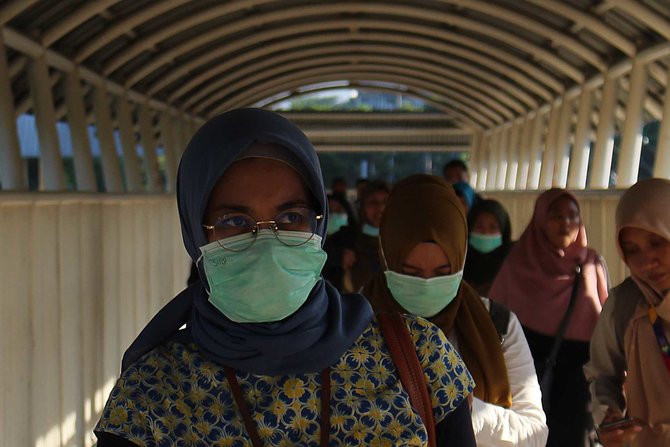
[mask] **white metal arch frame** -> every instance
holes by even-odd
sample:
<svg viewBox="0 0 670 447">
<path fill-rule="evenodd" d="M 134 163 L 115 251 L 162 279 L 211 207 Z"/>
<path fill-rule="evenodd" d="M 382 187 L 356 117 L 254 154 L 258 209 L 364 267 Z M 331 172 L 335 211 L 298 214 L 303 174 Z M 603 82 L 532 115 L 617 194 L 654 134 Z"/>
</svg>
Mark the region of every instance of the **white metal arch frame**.
<svg viewBox="0 0 670 447">
<path fill-rule="evenodd" d="M 351 68 L 352 72 L 361 71 L 373 71 L 377 70 L 381 73 L 387 72 L 394 75 L 403 75 L 409 78 L 414 77 L 418 80 L 427 80 L 434 83 L 438 82 L 453 91 L 452 96 L 457 97 L 474 108 L 479 109 L 493 119 L 499 120 L 513 117 L 512 112 L 496 102 L 489 96 L 464 88 L 463 84 L 445 77 L 440 73 L 435 73 L 432 66 L 414 61 L 414 65 L 397 64 L 398 61 L 390 57 L 377 57 L 361 55 L 355 58 L 346 55 L 313 59 L 285 65 L 283 71 L 273 74 L 279 78 L 283 78 L 284 73 L 290 77 L 298 70 L 305 69 L 304 73 L 308 73 L 312 70 L 318 70 L 322 67 L 330 72 L 329 66 L 337 65 L 343 76 Z M 240 90 L 251 92 L 247 87 L 257 84 L 264 85 L 268 75 L 261 73 L 256 75 L 240 79 L 237 83 L 232 83 L 225 89 L 218 92 L 200 106 L 209 108 L 222 98 Z M 415 70 L 421 66 L 427 70 L 419 73 Z M 235 101 L 239 94 L 231 96 L 231 101 Z"/>
<path fill-rule="evenodd" d="M 398 68 L 390 70 L 375 65 L 339 64 L 341 65 L 311 68 L 297 73 L 289 73 L 275 78 L 256 87 L 251 88 L 241 95 L 235 95 L 227 99 L 219 97 L 213 98 L 212 105 L 208 111 L 208 115 L 220 113 L 227 110 L 252 104 L 270 96 L 269 93 L 277 90 L 280 85 L 288 88 L 315 83 L 319 75 L 328 80 L 341 80 L 346 72 L 348 79 L 356 79 L 377 80 L 408 85 L 426 90 L 430 87 L 430 92 L 446 104 L 451 103 L 457 109 L 471 117 L 479 123 L 478 127 L 504 122 L 504 117 L 495 111 L 482 107 L 480 102 L 449 88 L 433 84 L 440 77 L 423 73 L 419 75 L 411 70 L 406 70 L 405 74 L 398 74 Z"/>
<path fill-rule="evenodd" d="M 462 93 L 478 99 L 508 118 L 513 116 L 511 110 L 521 113 L 526 111 L 523 105 L 502 93 L 493 85 L 463 73 L 457 72 L 437 63 L 431 63 L 417 57 L 422 55 L 420 51 L 398 48 L 391 50 L 379 45 L 370 49 L 378 52 L 342 51 L 343 47 L 322 47 L 290 53 L 284 53 L 244 67 L 218 79 L 215 84 L 226 88 L 218 89 L 216 97 L 228 95 L 232 92 L 243 92 L 248 85 L 263 83 L 269 72 L 274 77 L 290 71 L 320 65 L 328 65 L 337 62 L 331 58 L 336 56 L 342 61 L 360 64 L 378 64 L 394 71 L 396 66 L 399 74 L 406 74 L 419 70 L 441 76 L 441 82 Z M 207 108 L 209 103 L 216 98 L 208 94 L 206 100 L 200 91 L 196 99 L 195 95 L 187 101 L 189 107 L 194 104 L 194 110 L 199 111 Z M 336 53 L 329 57 L 324 57 L 330 53 Z"/>
<path fill-rule="evenodd" d="M 455 59 L 447 55 L 465 53 L 454 47 L 443 45 L 438 48 L 448 54 L 443 54 L 419 46 L 415 48 L 397 46 L 393 47 L 379 43 L 385 40 L 406 44 L 413 43 L 402 36 L 386 33 L 360 34 L 352 43 L 350 35 L 342 33 L 334 34 L 326 33 L 308 37 L 299 37 L 276 44 L 263 45 L 229 59 L 196 76 L 174 91 L 169 97 L 169 101 L 181 103 L 184 108 L 189 108 L 195 103 L 226 84 L 221 80 L 221 75 L 235 72 L 238 67 L 250 68 L 249 61 L 262 60 L 252 65 L 266 64 L 265 57 L 276 61 L 306 58 L 335 51 L 349 51 L 353 58 L 356 54 L 363 52 L 398 54 L 409 59 L 414 59 L 419 57 L 439 63 L 455 72 L 466 74 L 485 81 L 497 87 L 493 92 L 493 96 L 520 112 L 520 101 L 527 107 L 536 108 L 538 103 L 534 98 L 506 79 L 504 74 L 513 69 L 479 55 L 480 66 Z M 487 65 L 494 75 L 482 67 Z M 479 56 L 470 53 L 470 60 Z M 312 47 L 313 43 L 319 46 Z"/>
<path fill-rule="evenodd" d="M 433 97 L 433 101 L 441 104 L 442 108 L 447 107 L 453 116 L 459 118 L 471 128 L 480 129 L 495 125 L 494 119 L 481 114 L 467 104 L 461 103 L 453 97 L 453 92 L 440 88 L 434 89 L 429 82 L 419 81 L 415 78 L 390 74 L 363 72 L 349 72 L 347 78 L 354 86 L 357 82 L 366 84 L 380 81 L 409 87 L 408 92 L 424 91 Z M 314 69 L 310 75 L 293 76 L 289 75 L 284 79 L 271 86 L 262 86 L 268 90 L 253 92 L 253 97 L 238 98 L 236 103 L 219 104 L 216 109 L 211 110 L 212 115 L 237 107 L 249 106 L 270 97 L 270 92 L 289 91 L 321 82 L 342 81 L 341 71 L 336 68 L 333 73 L 330 69 Z M 412 93 L 419 98 L 426 95 Z M 281 85 L 281 90 L 276 86 Z M 431 87 L 430 91 L 426 87 Z"/>
<path fill-rule="evenodd" d="M 246 29 L 255 25 L 277 22 L 284 20 L 311 17 L 322 17 L 329 14 L 378 14 L 397 16 L 399 23 L 409 18 L 427 21 L 441 26 L 448 24 L 483 35 L 508 46 L 524 50 L 529 56 L 550 66 L 576 82 L 583 82 L 584 76 L 577 68 L 564 61 L 556 54 L 515 35 L 492 27 L 486 23 L 434 10 L 422 9 L 415 6 L 406 6 L 393 3 L 386 4 L 380 3 L 373 4 L 361 3 L 344 3 L 340 4 L 319 4 L 295 7 L 289 3 L 285 9 L 263 15 L 255 16 L 237 22 L 225 31 L 231 34 L 237 30 Z M 539 36 L 550 41 L 557 40 L 567 49 L 601 71 L 606 67 L 602 60 L 587 48 L 571 39 L 559 38 L 559 33 L 553 32 L 546 27 L 538 26 L 527 20 L 522 20 L 518 15 L 488 4 L 488 9 L 511 20 L 513 24 L 524 25 L 533 29 L 527 31 L 537 32 Z M 207 43 L 205 38 L 198 36 L 192 42 L 188 41 L 180 46 L 182 53 Z M 176 57 L 174 51 L 158 55 L 158 64 L 162 65 Z M 135 48 L 131 53 L 123 55 L 124 61 L 114 63 L 114 69 L 139 54 Z M 216 18 L 216 10 L 209 16 L 199 15 L 199 22 Z M 156 45 L 160 39 L 146 35 L 148 41 Z M 76 59 L 84 61 L 83 55 L 90 52 L 82 49 Z M 161 37 L 169 37 L 163 32 L 159 32 Z M 170 26 L 182 27 L 178 22 Z M 98 46 L 95 41 L 90 46 Z M 142 11 L 142 17 L 148 14 Z M 216 32 L 209 35 L 215 37 Z"/>
<path fill-rule="evenodd" d="M 522 50 L 531 58 L 542 61 L 578 83 L 583 82 L 584 76 L 577 68 L 562 60 L 555 54 L 514 35 L 477 22 L 450 14 L 442 13 L 432 10 L 421 10 L 414 7 L 394 4 L 381 6 L 370 4 L 347 3 L 343 4 L 322 4 L 293 8 L 289 5 L 281 10 L 262 15 L 253 16 L 220 30 L 213 30 L 190 39 L 176 47 L 159 54 L 153 61 L 143 65 L 140 71 L 128 77 L 127 86 L 132 86 L 148 75 L 188 52 L 241 30 L 254 28 L 261 25 L 267 27 L 272 23 L 275 27 L 284 21 L 313 17 L 313 23 L 324 22 L 317 19 L 325 14 L 345 13 L 352 14 L 356 13 L 381 14 L 385 17 L 395 16 L 394 20 L 384 19 L 387 29 L 398 31 L 406 29 L 407 18 L 426 21 L 436 24 L 432 27 L 414 25 L 412 32 L 428 35 L 439 35 L 445 23 L 464 28 L 498 41 L 502 44 Z M 498 58 L 515 57 L 511 52 L 504 51 L 498 46 L 494 52 Z M 487 42 L 472 40 L 471 45 L 481 49 L 486 46 Z M 366 26 L 365 20 L 358 22 L 354 19 L 352 25 L 358 28 Z M 598 69 L 605 69 L 604 65 L 598 64 Z M 282 26 L 291 27 L 291 23 L 286 23 Z M 560 84 L 553 86 L 560 88 Z"/>
<path fill-rule="evenodd" d="M 257 45 L 274 45 L 278 52 L 283 47 L 275 41 L 290 35 L 303 35 L 310 32 L 323 33 L 327 30 L 344 30 L 349 33 L 351 41 L 370 40 L 379 35 L 381 43 L 388 38 L 389 42 L 410 44 L 456 55 L 490 68 L 503 76 L 516 82 L 523 88 L 548 101 L 553 98 L 553 93 L 561 93 L 565 88 L 557 78 L 515 55 L 492 47 L 482 46 L 477 40 L 445 30 L 430 29 L 416 24 L 393 22 L 380 19 L 373 20 L 361 19 L 350 19 L 294 25 L 290 29 L 284 28 L 260 31 L 251 36 L 228 43 L 222 47 L 186 62 L 153 84 L 149 89 L 150 94 L 154 94 L 181 77 L 196 70 L 200 65 L 204 66 L 214 60 L 225 57 L 228 53 Z M 286 40 L 287 48 L 291 47 L 290 40 Z"/>
</svg>

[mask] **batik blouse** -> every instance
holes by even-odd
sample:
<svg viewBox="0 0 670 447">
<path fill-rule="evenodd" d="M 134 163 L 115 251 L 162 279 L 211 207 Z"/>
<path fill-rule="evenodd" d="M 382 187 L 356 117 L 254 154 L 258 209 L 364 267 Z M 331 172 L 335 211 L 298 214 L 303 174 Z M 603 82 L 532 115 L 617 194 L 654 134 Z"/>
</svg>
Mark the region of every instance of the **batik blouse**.
<svg viewBox="0 0 670 447">
<path fill-rule="evenodd" d="M 115 385 L 95 431 L 114 434 L 141 446 L 251 446 L 242 418 L 238 411 L 223 367 L 205 358 L 196 345 L 183 334 L 146 355 L 124 372 Z M 427 433 L 419 416 L 411 407 L 408 395 L 402 386 L 377 322 L 374 318 L 371 323 L 330 370 L 331 394 L 330 445 L 403 446 L 427 446 Z M 319 446 L 321 395 L 321 372 L 280 376 L 258 375 L 236 370 L 236 376 L 261 438 L 265 446 Z M 422 318 L 406 315 L 405 319 L 422 366 L 432 399 L 436 425 L 457 408 L 473 389 L 474 383 L 462 360 L 437 327 Z"/>
</svg>

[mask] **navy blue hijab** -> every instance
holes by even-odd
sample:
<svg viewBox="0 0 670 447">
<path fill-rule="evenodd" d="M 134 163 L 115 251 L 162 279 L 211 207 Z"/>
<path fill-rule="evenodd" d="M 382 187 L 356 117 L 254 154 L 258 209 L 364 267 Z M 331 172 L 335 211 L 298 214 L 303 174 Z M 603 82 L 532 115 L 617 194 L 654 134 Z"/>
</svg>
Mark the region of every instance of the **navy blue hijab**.
<svg viewBox="0 0 670 447">
<path fill-rule="evenodd" d="M 257 374 L 276 375 L 315 372 L 334 364 L 369 324 L 373 313 L 366 300 L 360 295 L 341 296 L 335 288 L 322 279 L 315 286 L 305 304 L 293 314 L 279 322 L 265 323 L 234 323 L 210 304 L 202 282 L 198 281 L 183 291 L 162 309 L 143 330 L 124 355 L 122 371 L 128 367 L 143 355 L 175 335 L 183 324 L 188 323 L 191 337 L 201 351 L 217 363 Z M 324 238 L 327 224 L 327 200 L 318 158 L 312 144 L 300 129 L 279 114 L 261 109 L 239 109 L 222 114 L 210 120 L 199 129 L 188 145 L 181 159 L 177 181 L 177 199 L 183 239 L 186 249 L 194 262 L 200 255 L 199 247 L 209 243 L 202 224 L 210 194 L 218 180 L 238 157 L 254 143 L 274 144 L 283 147 L 299 166 L 293 166 L 302 176 L 310 192 L 326 217 L 320 222 L 316 233 Z"/>
</svg>

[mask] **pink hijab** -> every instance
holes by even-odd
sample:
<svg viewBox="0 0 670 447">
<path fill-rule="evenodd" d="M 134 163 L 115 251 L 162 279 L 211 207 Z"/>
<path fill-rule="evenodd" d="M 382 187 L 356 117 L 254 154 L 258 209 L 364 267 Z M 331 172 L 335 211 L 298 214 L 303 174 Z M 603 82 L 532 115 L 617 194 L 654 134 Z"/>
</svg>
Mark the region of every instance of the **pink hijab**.
<svg viewBox="0 0 670 447">
<path fill-rule="evenodd" d="M 642 292 L 645 299 L 636 309 L 624 335 L 624 347 L 628 371 L 626 387 L 628 413 L 653 425 L 666 423 L 665 427 L 655 426 L 656 430 L 665 431 L 665 439 L 669 438 L 670 425 L 670 376 L 665 367 L 649 317 L 649 308 L 651 304 L 655 305 L 659 317 L 666 322 L 666 334 L 668 333 L 667 324 L 670 320 L 670 300 L 639 278 L 631 276 Z M 626 261 L 621 248 L 619 237 L 621 230 L 626 227 L 639 228 L 656 234 L 670 241 L 670 181 L 663 179 L 648 179 L 639 182 L 626 191 L 618 204 L 616 213 L 617 245 L 621 257 Z M 650 441 L 642 445 L 656 445 Z M 646 436 L 647 432 L 640 435 Z"/>
<path fill-rule="evenodd" d="M 563 189 L 553 188 L 540 195 L 536 202 L 533 216 L 529 224 L 505 260 L 489 292 L 491 298 L 506 305 L 515 312 L 523 325 L 532 330 L 551 336 L 555 335 L 569 303 L 576 275 L 575 270 L 578 264 L 582 266 L 582 277 L 574 309 L 565 334 L 566 339 L 582 341 L 589 341 L 604 301 L 607 297 L 607 282 L 604 270 L 597 253 L 588 247 L 585 228 L 581 224 L 576 241 L 564 250 L 557 249 L 550 243 L 543 230 L 543 222 L 547 219 L 550 208 L 559 198 L 568 197 L 579 207 L 579 203 L 574 195 Z"/>
</svg>

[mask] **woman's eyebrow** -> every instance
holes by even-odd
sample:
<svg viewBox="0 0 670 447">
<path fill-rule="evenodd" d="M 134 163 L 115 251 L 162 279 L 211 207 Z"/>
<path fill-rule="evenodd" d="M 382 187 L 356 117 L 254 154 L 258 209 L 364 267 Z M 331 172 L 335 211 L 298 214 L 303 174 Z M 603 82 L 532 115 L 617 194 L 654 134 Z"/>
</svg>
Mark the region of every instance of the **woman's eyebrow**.
<svg viewBox="0 0 670 447">
<path fill-rule="evenodd" d="M 249 213 L 250 208 L 242 205 L 226 204 L 222 204 L 218 206 L 213 210 L 212 211 L 217 213 L 223 211 L 233 211 L 238 212 Z"/>
<path fill-rule="evenodd" d="M 291 208 L 300 207 L 308 207 L 310 206 L 307 200 L 300 198 L 301 199 L 296 199 L 290 200 L 281 204 L 277 207 L 278 210 L 282 210 Z"/>
<path fill-rule="evenodd" d="M 418 270 L 421 268 L 410 264 L 404 263 L 402 265 L 402 268 L 404 268 Z"/>
<path fill-rule="evenodd" d="M 223 203 L 216 207 L 212 212 L 215 213 L 220 213 L 226 211 L 239 212 L 251 215 L 253 211 L 252 208 L 244 205 L 234 204 L 227 204 Z M 299 207 L 309 207 L 309 203 L 305 199 L 300 198 L 296 199 L 292 199 L 288 201 L 282 203 L 275 208 L 280 211 L 292 208 Z"/>
</svg>

